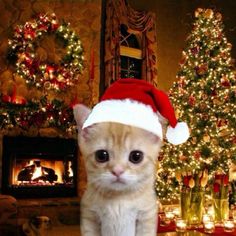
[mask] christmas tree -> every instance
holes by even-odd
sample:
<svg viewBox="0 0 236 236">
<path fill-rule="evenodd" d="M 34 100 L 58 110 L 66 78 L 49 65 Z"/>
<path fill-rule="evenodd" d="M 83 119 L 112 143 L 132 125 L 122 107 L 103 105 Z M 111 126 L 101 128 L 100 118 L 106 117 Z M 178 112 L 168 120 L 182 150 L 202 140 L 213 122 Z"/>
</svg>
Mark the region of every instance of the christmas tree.
<svg viewBox="0 0 236 236">
<path fill-rule="evenodd" d="M 228 173 L 230 164 L 236 160 L 236 83 L 231 52 L 232 45 L 227 40 L 223 31 L 224 28 L 221 14 L 210 9 L 199 9 L 195 10 L 195 19 L 191 34 L 187 37 L 186 48 L 182 53 L 182 57 L 180 63 L 180 69 L 177 75 L 177 80 L 173 85 L 169 92 L 171 101 L 177 112 L 177 117 L 181 120 L 188 122 L 191 133 L 189 140 L 185 143 L 177 146 L 167 143 L 164 144 L 159 158 L 160 162 L 157 175 L 156 189 L 158 197 L 163 200 L 177 198 L 178 194 L 178 189 L 177 187 L 179 183 L 186 184 L 191 187 L 197 184 L 196 179 L 191 178 L 196 174 L 198 177 L 198 183 L 204 188 L 209 180 L 217 170 L 224 174 Z"/>
</svg>

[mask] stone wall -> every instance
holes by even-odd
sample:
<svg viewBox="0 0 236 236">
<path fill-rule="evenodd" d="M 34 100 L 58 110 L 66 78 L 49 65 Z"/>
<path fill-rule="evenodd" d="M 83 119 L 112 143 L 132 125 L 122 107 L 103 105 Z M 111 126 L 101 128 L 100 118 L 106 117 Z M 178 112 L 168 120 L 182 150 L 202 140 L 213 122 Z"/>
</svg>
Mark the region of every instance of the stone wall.
<svg viewBox="0 0 236 236">
<path fill-rule="evenodd" d="M 0 0 L 0 82 L 0 93 L 5 94 L 10 93 L 14 85 L 16 85 L 16 95 L 24 98 L 28 101 L 39 98 L 47 93 L 49 99 L 57 98 L 69 103 L 75 97 L 81 102 L 87 105 L 91 106 L 97 102 L 99 95 L 100 71 L 100 49 L 101 27 L 101 0 L 52 0 L 48 1 L 44 0 L 36 0 L 32 1 L 26 0 Z M 13 30 L 15 26 L 24 24 L 28 21 L 32 20 L 34 16 L 39 13 L 54 13 L 60 21 L 70 22 L 70 28 L 74 30 L 80 38 L 84 49 L 84 70 L 76 86 L 61 93 L 47 91 L 43 88 L 38 89 L 34 88 L 29 88 L 26 84 L 24 79 L 15 74 L 17 68 L 7 60 L 8 40 L 13 36 Z M 58 55 L 57 51 L 58 46 L 54 39 L 49 36 L 48 38 L 39 43 L 43 50 L 42 54 L 46 60 L 49 58 L 54 60 L 56 65 L 58 58 L 62 55 Z M 85 176 L 82 163 L 79 161 L 80 173 L 80 183 L 79 194 L 84 187 L 85 180 Z M 0 132 L 0 191 L 1 189 L 1 178 L 2 136 L 10 131 L 2 130 Z M 90 77 L 91 63 L 91 56 L 94 52 L 94 79 L 91 83 Z M 50 129 L 42 133 L 47 136 L 57 136 L 55 132 Z M 14 127 L 10 132 L 11 135 L 17 135 L 19 131 L 15 131 Z M 23 133 L 27 135 L 27 130 Z M 36 132 L 35 135 L 41 134 Z"/>
<path fill-rule="evenodd" d="M 44 91 L 43 88 L 40 90 L 30 89 L 25 86 L 25 80 L 15 75 L 15 68 L 7 62 L 6 57 L 7 56 L 8 40 L 11 39 L 14 27 L 23 24 L 28 21 L 32 20 L 33 16 L 39 13 L 55 13 L 59 20 L 63 20 L 70 23 L 70 28 L 74 30 L 81 39 L 84 48 L 85 68 L 77 86 L 71 89 L 68 93 L 58 94 L 51 93 L 49 97 L 58 96 L 66 100 L 70 98 L 74 95 L 78 95 L 80 100 L 87 104 L 91 102 L 91 95 L 95 103 L 98 96 L 98 92 L 100 59 L 100 45 L 101 19 L 101 0 L 93 0 L 89 1 L 77 0 L 52 0 L 48 1 L 44 0 L 37 0 L 33 1 L 23 0 L 7 0 L 9 1 L 0 0 L 0 71 L 0 90 L 5 91 L 10 90 L 13 82 L 17 84 L 17 94 L 29 100 L 35 97 L 40 97 Z M 50 38 L 42 42 L 44 50 L 43 53 L 45 58 L 53 58 L 56 63 L 58 57 L 55 42 Z M 90 76 L 89 70 L 91 59 L 91 50 L 94 50 L 94 62 L 95 78 L 93 86 L 93 94 L 92 94 L 88 85 L 89 76 Z"/>
</svg>

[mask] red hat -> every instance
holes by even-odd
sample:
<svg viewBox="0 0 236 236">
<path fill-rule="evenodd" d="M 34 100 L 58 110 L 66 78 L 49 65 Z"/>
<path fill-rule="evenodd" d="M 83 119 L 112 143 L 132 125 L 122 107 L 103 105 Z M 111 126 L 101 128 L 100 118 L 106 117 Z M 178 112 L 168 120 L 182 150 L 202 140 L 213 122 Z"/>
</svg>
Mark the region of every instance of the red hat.
<svg viewBox="0 0 236 236">
<path fill-rule="evenodd" d="M 140 128 L 153 133 L 162 139 L 163 139 L 162 126 L 160 120 L 160 115 L 168 120 L 169 124 L 166 135 L 168 141 L 171 143 L 176 145 L 185 142 L 189 136 L 189 130 L 187 124 L 183 122 L 178 123 L 175 114 L 174 110 L 166 93 L 157 89 L 151 84 L 143 80 L 133 79 L 119 79 L 110 86 L 105 92 L 100 101 L 93 109 L 84 123 L 82 128 L 85 128 L 93 124 L 103 122 L 115 122 Z"/>
</svg>

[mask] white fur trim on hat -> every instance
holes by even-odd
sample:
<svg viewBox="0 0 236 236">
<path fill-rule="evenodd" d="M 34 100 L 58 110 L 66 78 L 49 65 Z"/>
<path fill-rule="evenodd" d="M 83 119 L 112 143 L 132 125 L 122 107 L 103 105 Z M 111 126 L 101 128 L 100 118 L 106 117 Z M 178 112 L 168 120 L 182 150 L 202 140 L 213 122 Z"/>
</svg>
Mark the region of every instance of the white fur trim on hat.
<svg viewBox="0 0 236 236">
<path fill-rule="evenodd" d="M 170 127 L 172 126 L 168 126 L 166 134 L 167 141 L 175 145 L 181 144 L 185 142 L 189 137 L 190 136 L 188 127 L 186 123 L 184 122 L 180 122 L 175 126 L 175 128 Z"/>
<path fill-rule="evenodd" d="M 96 123 L 107 122 L 114 122 L 132 126 L 140 128 L 146 130 L 155 134 L 162 140 L 163 136 L 162 131 L 162 127 L 157 115 L 152 109 L 151 107 L 142 103 L 128 99 L 121 100 L 113 99 L 107 100 L 102 101 L 95 106 L 84 123 L 82 129 L 87 127 Z"/>
</svg>

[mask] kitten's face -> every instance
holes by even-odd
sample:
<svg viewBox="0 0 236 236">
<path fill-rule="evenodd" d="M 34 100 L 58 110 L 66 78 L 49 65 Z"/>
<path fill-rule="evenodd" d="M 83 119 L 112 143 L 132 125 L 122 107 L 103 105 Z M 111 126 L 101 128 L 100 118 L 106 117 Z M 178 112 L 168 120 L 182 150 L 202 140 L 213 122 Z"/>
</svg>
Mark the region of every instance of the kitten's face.
<svg viewBox="0 0 236 236">
<path fill-rule="evenodd" d="M 88 181 L 94 185 L 98 190 L 105 191 L 111 191 L 109 190 L 120 191 L 131 190 L 139 187 L 149 181 L 149 182 L 153 179 L 156 161 L 160 147 L 160 140 L 154 135 L 142 129 L 116 123 L 99 123 L 87 128 L 82 131 L 79 142 L 81 151 L 85 160 L 88 177 Z"/>
</svg>

